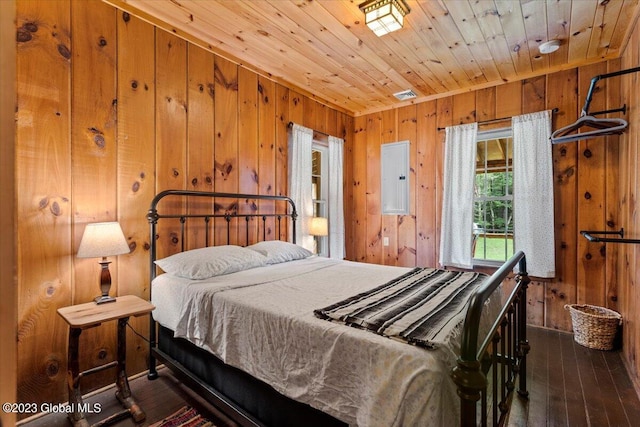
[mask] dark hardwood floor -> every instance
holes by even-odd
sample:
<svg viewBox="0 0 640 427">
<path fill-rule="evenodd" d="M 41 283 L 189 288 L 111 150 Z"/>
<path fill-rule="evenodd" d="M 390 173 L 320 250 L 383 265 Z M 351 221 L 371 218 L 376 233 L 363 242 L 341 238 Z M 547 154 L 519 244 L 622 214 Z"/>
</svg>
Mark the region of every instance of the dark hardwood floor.
<svg viewBox="0 0 640 427">
<path fill-rule="evenodd" d="M 509 426 L 586 426 L 601 427 L 635 426 L 640 425 L 640 401 L 625 368 L 619 351 L 602 351 L 586 348 L 574 342 L 572 334 L 546 329 L 530 327 L 528 331 L 528 338 L 531 345 L 531 351 L 527 362 L 529 398 L 525 405 L 515 397 Z"/>
<path fill-rule="evenodd" d="M 131 391 L 136 401 L 145 412 L 146 418 L 142 423 L 135 423 L 130 416 L 108 425 L 115 427 L 146 427 L 159 421 L 172 414 L 185 405 L 189 405 L 196 408 L 205 417 L 215 422 L 216 427 L 237 427 L 235 423 L 229 420 L 221 413 L 193 391 L 178 381 L 166 367 L 159 367 L 159 378 L 150 382 L 144 374 L 129 381 Z M 100 413 L 85 415 L 90 425 L 122 410 L 121 406 L 115 396 L 115 386 L 83 398 L 84 404 L 100 404 Z M 47 414 L 47 415 L 17 423 L 20 425 L 28 427 L 70 427 L 71 425 L 65 414 Z"/>
<path fill-rule="evenodd" d="M 531 347 L 528 362 L 528 388 L 530 393 L 528 401 L 523 401 L 516 397 L 508 425 L 515 427 L 532 426 L 572 426 L 615 427 L 640 425 L 640 401 L 624 366 L 619 352 L 591 350 L 575 343 L 571 334 L 545 329 L 530 327 L 527 332 Z M 147 426 L 164 418 L 186 404 L 196 407 L 204 415 L 216 422 L 218 427 L 228 427 L 234 425 L 189 389 L 178 382 L 167 369 L 162 369 L 159 380 L 149 382 L 144 375 L 130 381 L 132 392 L 147 415 L 145 422 L 136 426 Z M 121 409 L 114 395 L 114 389 L 109 389 L 84 399 L 88 403 L 99 402 L 102 406 L 102 412 L 88 417 L 90 424 Z M 49 414 L 20 424 L 29 427 L 66 427 L 70 425 L 64 414 Z M 135 426 L 134 422 L 130 418 L 111 424 L 118 427 Z"/>
</svg>

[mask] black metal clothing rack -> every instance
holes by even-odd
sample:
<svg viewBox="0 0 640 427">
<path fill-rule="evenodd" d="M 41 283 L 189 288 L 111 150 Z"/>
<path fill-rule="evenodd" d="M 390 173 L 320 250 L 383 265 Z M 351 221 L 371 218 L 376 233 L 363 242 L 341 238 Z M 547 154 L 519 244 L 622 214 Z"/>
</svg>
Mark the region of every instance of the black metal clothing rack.
<svg viewBox="0 0 640 427">
<path fill-rule="evenodd" d="M 622 228 L 618 231 L 580 231 L 581 234 L 591 242 L 600 242 L 619 243 L 623 243 L 640 244 L 640 239 L 624 239 L 624 229 Z M 606 236 L 613 235 L 617 235 L 621 238 L 616 238 L 593 236 L 596 235 L 602 235 Z"/>
<path fill-rule="evenodd" d="M 629 69 L 608 73 L 596 76 L 592 78 L 588 92 L 585 101 L 585 103 L 582 109 L 581 116 L 585 116 L 589 114 L 589 108 L 592 98 L 596 83 L 600 80 L 612 77 L 623 75 L 640 71 L 640 67 L 635 67 Z M 595 113 L 591 113 L 591 115 L 595 115 L 608 113 L 621 111 L 626 114 L 626 104 L 619 109 L 611 110 L 604 111 Z"/>
</svg>

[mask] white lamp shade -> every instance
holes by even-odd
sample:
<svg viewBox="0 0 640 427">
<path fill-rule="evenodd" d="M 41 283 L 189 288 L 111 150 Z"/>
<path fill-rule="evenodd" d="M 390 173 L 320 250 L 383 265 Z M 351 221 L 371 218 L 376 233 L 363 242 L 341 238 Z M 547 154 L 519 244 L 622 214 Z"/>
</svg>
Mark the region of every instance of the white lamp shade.
<svg viewBox="0 0 640 427">
<path fill-rule="evenodd" d="M 324 236 L 328 235 L 328 222 L 327 218 L 321 217 L 312 217 L 310 223 L 309 230 L 309 234 L 316 236 Z"/>
<path fill-rule="evenodd" d="M 99 223 L 91 223 L 86 225 L 78 251 L 77 256 L 83 258 L 94 258 L 111 256 L 125 254 L 131 252 L 123 232 L 118 222 L 103 222 Z"/>
</svg>

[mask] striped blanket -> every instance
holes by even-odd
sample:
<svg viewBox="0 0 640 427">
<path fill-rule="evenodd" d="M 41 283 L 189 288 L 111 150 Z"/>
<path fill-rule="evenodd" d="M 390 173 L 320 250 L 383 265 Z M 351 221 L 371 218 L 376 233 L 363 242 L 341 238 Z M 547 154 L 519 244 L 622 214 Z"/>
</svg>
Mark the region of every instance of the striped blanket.
<svg viewBox="0 0 640 427">
<path fill-rule="evenodd" d="M 384 336 L 401 340 L 419 346 L 432 349 L 443 343 L 456 325 L 463 321 L 468 300 L 476 287 L 482 283 L 487 276 L 481 273 L 448 271 L 430 268 L 416 268 L 411 271 L 383 285 L 366 292 L 351 297 L 322 309 L 314 310 L 316 316 L 323 319 L 343 322 L 349 325 L 363 328 Z"/>
</svg>

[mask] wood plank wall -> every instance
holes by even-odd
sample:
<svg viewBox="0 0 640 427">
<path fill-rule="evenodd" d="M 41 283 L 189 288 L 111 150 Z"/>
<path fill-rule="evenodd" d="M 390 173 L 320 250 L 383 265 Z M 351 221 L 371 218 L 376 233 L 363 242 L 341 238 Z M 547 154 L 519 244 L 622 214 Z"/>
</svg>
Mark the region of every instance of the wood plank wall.
<svg viewBox="0 0 640 427">
<path fill-rule="evenodd" d="M 573 123 L 578 118 L 592 77 L 621 68 L 619 60 L 615 60 L 431 101 L 356 118 L 351 170 L 351 185 L 347 190 L 355 213 L 348 221 L 348 258 L 359 261 L 408 266 L 438 265 L 444 134 L 444 126 L 501 118 L 555 108 L 560 109 L 554 117 L 554 129 Z M 617 249 L 587 241 L 578 235 L 580 230 L 614 230 L 620 227 L 618 204 L 618 135 L 553 146 L 553 155 L 555 178 L 555 237 L 557 276 L 555 280 L 536 280 L 531 284 L 529 302 L 529 323 L 562 330 L 571 330 L 571 320 L 563 305 L 577 302 L 594 304 L 618 309 L 619 288 L 616 271 Z M 399 216 L 382 216 L 380 206 L 380 144 L 407 139 L 411 141 L 411 214 Z M 597 85 L 590 112 L 619 107 L 620 80 L 602 80 Z M 491 127 L 503 127 L 511 124 L 506 120 Z M 389 237 L 389 246 L 383 246 L 383 237 Z"/>
<path fill-rule="evenodd" d="M 509 116 L 558 107 L 554 129 L 572 123 L 578 116 L 592 76 L 639 64 L 640 30 L 636 30 L 623 58 L 508 84 L 354 118 L 100 2 L 63 0 L 18 0 L 17 5 L 17 79 L 18 101 L 16 154 L 18 310 L 18 402 L 59 402 L 66 399 L 66 327 L 56 314 L 57 307 L 86 301 L 97 292 L 98 264 L 93 260 L 80 260 L 74 256 L 86 222 L 119 220 L 133 251 L 111 263 L 115 295 L 134 294 L 148 298 L 148 232 L 145 214 L 154 193 L 167 187 L 287 194 L 287 123 L 291 121 L 345 139 L 345 196 L 347 259 L 393 265 L 436 265 L 438 260 L 441 201 L 444 126 Z M 620 96 L 629 106 L 630 130 L 626 135 L 554 146 L 557 279 L 531 283 L 529 323 L 564 330 L 572 328 L 565 303 L 586 302 L 617 309 L 626 317 L 623 352 L 636 379 L 640 366 L 636 356 L 640 340 L 635 304 L 640 298 L 634 285 L 640 280 L 636 247 L 587 243 L 577 232 L 586 228 L 617 230 L 623 226 L 629 236 L 640 236 L 637 211 L 639 109 L 636 75 L 599 82 L 591 110 L 619 107 Z M 405 139 L 411 140 L 411 215 L 381 216 L 379 196 L 380 144 Z M 115 352 L 112 326 L 83 333 L 81 366 L 88 368 L 111 358 Z M 131 333 L 127 363 L 131 374 L 146 369 L 146 345 Z M 175 242 L 172 228 L 160 231 L 166 254 Z M 108 383 L 108 378 L 101 376 L 83 383 L 88 391 Z M 147 318 L 132 319 L 132 326 L 146 334 Z M 202 238 L 201 230 L 190 230 L 189 240 L 194 244 Z M 383 246 L 383 237 L 389 237 L 390 246 Z"/>
<path fill-rule="evenodd" d="M 629 108 L 628 118 L 629 130 L 620 138 L 619 153 L 619 174 L 618 205 L 620 221 L 619 226 L 624 228 L 626 237 L 640 240 L 640 148 L 640 94 L 638 90 L 640 83 L 640 73 L 634 73 L 620 77 L 622 98 Z M 618 292 L 620 299 L 619 307 L 624 319 L 623 328 L 623 354 L 628 369 L 635 381 L 636 390 L 640 391 L 640 332 L 638 303 L 640 303 L 640 259 L 640 244 L 608 244 L 607 254 L 614 245 L 618 254 L 617 274 Z M 638 67 L 640 63 L 640 27 L 636 25 L 622 59 L 621 69 L 628 69 Z"/>
<path fill-rule="evenodd" d="M 2 235 L 0 242 L 0 276 L 2 280 L 0 287 L 0 345 L 2 349 L 0 356 L 0 402 L 17 402 L 16 390 L 17 376 L 17 346 L 15 335 L 17 320 L 17 285 L 15 265 L 16 256 L 15 223 L 15 165 L 13 160 L 15 156 L 16 60 L 15 30 L 14 25 L 16 12 L 15 2 L 0 2 L 0 84 L 0 198 L 3 202 L 0 217 L 0 228 Z M 16 414 L 1 411 L 0 416 L 0 425 L 10 426 L 15 424 Z"/>
<path fill-rule="evenodd" d="M 353 119 L 314 100 L 97 0 L 17 0 L 17 138 L 16 151 L 17 233 L 18 402 L 61 402 L 66 400 L 67 326 L 56 313 L 58 307 L 89 301 L 98 291 L 99 266 L 97 260 L 74 257 L 86 223 L 119 220 L 129 243 L 132 253 L 112 259 L 113 295 L 133 294 L 149 299 L 148 268 L 149 233 L 145 215 L 155 192 L 171 188 L 287 195 L 287 123 L 291 121 L 342 138 L 350 151 Z M 85 369 L 115 358 L 115 322 L 82 332 L 80 368 Z M 127 363 L 129 375 L 146 369 L 147 346 L 143 340 L 129 332 Z M 83 393 L 113 382 L 111 370 L 82 380 Z M 180 244 L 172 226 L 158 232 L 166 255 Z M 131 319 L 131 325 L 144 335 L 148 333 L 148 317 Z M 203 230 L 189 229 L 188 246 L 203 242 Z M 267 233 L 275 233 L 274 224 L 269 223 Z"/>
</svg>

